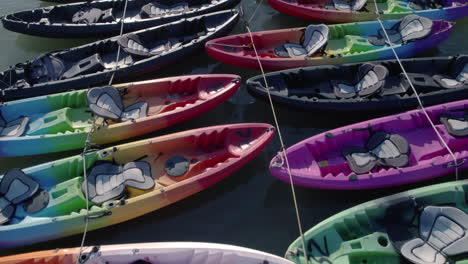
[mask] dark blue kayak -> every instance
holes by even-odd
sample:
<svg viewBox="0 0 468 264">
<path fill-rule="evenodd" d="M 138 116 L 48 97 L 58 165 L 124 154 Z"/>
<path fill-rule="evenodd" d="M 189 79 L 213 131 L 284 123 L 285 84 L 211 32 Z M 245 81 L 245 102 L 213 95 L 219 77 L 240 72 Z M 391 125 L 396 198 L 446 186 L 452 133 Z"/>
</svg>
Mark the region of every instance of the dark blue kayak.
<svg viewBox="0 0 468 264">
<path fill-rule="evenodd" d="M 179 60 L 197 50 L 202 48 L 208 40 L 227 35 L 235 25 L 239 17 L 239 12 L 235 10 L 227 10 L 181 20 L 167 24 L 138 31 L 107 39 L 102 40 L 74 48 L 44 54 L 33 60 L 18 64 L 0 73 L 0 100 L 4 101 L 62 92 L 74 89 L 81 89 L 108 82 L 115 69 L 115 80 L 150 72 Z M 118 64 L 116 58 L 120 46 L 120 51 Z"/>
<path fill-rule="evenodd" d="M 408 81 L 396 60 L 387 60 L 362 63 L 309 67 L 273 72 L 266 74 L 267 83 L 273 100 L 278 103 L 297 108 L 311 110 L 351 111 L 402 110 L 417 107 L 418 102 Z M 468 54 L 449 57 L 403 59 L 402 63 L 407 72 L 410 79 L 425 105 L 431 105 L 464 99 L 468 98 Z M 248 91 L 252 94 L 266 99 L 267 93 L 263 77 L 260 75 L 250 78 L 247 82 Z"/>
<path fill-rule="evenodd" d="M 99 0 L 101 1 L 85 2 L 59 5 L 34 9 L 10 14 L 2 17 L 2 23 L 6 29 L 20 33 L 45 37 L 68 38 L 83 38 L 109 36 L 114 36 L 120 34 L 121 20 L 125 6 L 125 0 Z M 240 0 L 184 0 L 180 1 L 170 0 L 128 0 L 125 16 L 124 32 L 130 32 L 172 22 L 184 18 L 192 17 L 231 8 L 238 4 Z"/>
</svg>

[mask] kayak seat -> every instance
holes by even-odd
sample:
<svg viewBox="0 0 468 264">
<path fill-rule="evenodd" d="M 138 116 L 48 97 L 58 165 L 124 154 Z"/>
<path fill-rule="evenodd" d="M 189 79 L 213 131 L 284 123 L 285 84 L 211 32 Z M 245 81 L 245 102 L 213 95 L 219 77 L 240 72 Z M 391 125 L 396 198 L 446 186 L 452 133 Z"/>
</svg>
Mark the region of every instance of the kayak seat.
<svg viewBox="0 0 468 264">
<path fill-rule="evenodd" d="M 356 82 L 352 83 L 344 81 L 336 81 L 334 80 L 330 81 L 332 87 L 337 98 L 351 98 L 356 96 L 363 97 L 371 96 L 378 93 L 383 87 L 385 83 L 385 79 L 388 75 L 388 71 L 387 68 L 381 65 L 376 65 L 369 63 L 365 63 L 359 66 L 357 75 Z"/>
<path fill-rule="evenodd" d="M 99 9 L 88 6 L 85 6 L 74 14 L 72 17 L 72 23 L 79 24 L 87 24 L 111 22 L 115 21 L 115 17 L 114 17 L 112 12 L 112 8 L 104 10 Z"/>
<path fill-rule="evenodd" d="M 449 88 L 447 89 L 455 88 L 468 87 L 468 56 L 459 56 L 455 61 L 450 69 L 451 75 L 434 75 L 433 78 L 438 84 L 444 88 Z"/>
<path fill-rule="evenodd" d="M 156 17 L 171 13 L 181 13 L 187 11 L 189 7 L 187 2 L 181 2 L 171 5 L 165 5 L 157 2 L 154 2 L 147 4 L 142 7 L 140 12 L 140 16 L 142 19 Z"/>
<path fill-rule="evenodd" d="M 43 116 L 35 120 L 30 123 L 29 128 L 26 135 L 38 135 L 51 134 L 64 133 L 67 131 L 74 131 L 71 121 L 71 107 L 66 107 L 61 109 L 50 112 Z"/>
<path fill-rule="evenodd" d="M 386 29 L 389 39 L 393 44 L 401 44 L 403 45 L 409 42 L 424 38 L 429 35 L 432 29 L 433 23 L 429 18 L 422 17 L 417 15 L 412 14 L 406 16 L 402 18 L 400 22 L 395 24 L 391 29 Z M 377 46 L 381 46 L 389 43 L 382 29 L 379 29 L 378 36 L 369 36 L 368 41 L 372 44 Z"/>
<path fill-rule="evenodd" d="M 153 48 L 149 48 L 144 42 L 140 36 L 135 34 L 127 34 L 118 39 L 118 43 L 124 50 L 130 54 L 143 57 L 148 57 L 158 55 L 166 51 L 170 50 L 172 46 L 170 41 L 164 41 L 156 43 L 153 43 Z"/>
<path fill-rule="evenodd" d="M 426 206 L 419 218 L 419 237 L 413 239 L 402 245 L 401 252 L 405 258 L 413 263 L 420 264 L 428 264 L 432 263 L 436 264 L 453 263 L 448 259 L 451 257 L 468 253 L 468 215 L 463 211 L 455 207 L 446 207 Z"/>
<path fill-rule="evenodd" d="M 353 0 L 351 4 L 346 2 L 342 0 L 332 0 L 334 1 L 330 4 L 326 4 L 324 8 L 331 9 L 346 11 L 359 11 L 362 9 L 363 9 L 367 2 L 367 0 Z"/>
<path fill-rule="evenodd" d="M 65 72 L 62 75 L 60 79 L 67 79 L 72 78 L 77 76 L 89 74 L 97 72 L 102 71 L 106 68 L 105 67 L 99 53 L 95 53 L 95 54 L 83 59 L 76 63 Z"/>
<path fill-rule="evenodd" d="M 408 2 L 408 7 L 415 10 L 419 10 L 436 9 L 443 8 L 444 6 L 440 1 L 434 0 L 412 0 Z"/>
<path fill-rule="evenodd" d="M 0 225 L 8 222 L 14 214 L 16 209 L 16 205 L 20 204 L 33 196 L 39 189 L 39 184 L 25 174 L 22 170 L 18 169 L 13 169 L 4 174 L 0 181 Z"/>
<path fill-rule="evenodd" d="M 65 70 L 65 66 L 63 61 L 54 56 L 45 54 L 41 56 L 35 60 L 31 63 L 30 77 L 34 83 L 40 83 L 59 80 L 63 74 Z"/>
<path fill-rule="evenodd" d="M 445 127 L 448 133 L 456 137 L 464 137 L 468 136 L 468 114 L 466 114 L 462 117 L 458 117 L 454 115 L 446 114 L 440 116 L 440 121 Z"/>
<path fill-rule="evenodd" d="M 314 55 L 318 51 L 324 47 L 328 41 L 329 33 L 329 28 L 323 24 L 318 25 L 309 25 L 306 29 L 304 35 L 304 40 L 302 44 L 287 43 L 282 46 L 278 51 L 277 55 L 283 57 L 301 58 Z M 287 57 L 285 51 L 281 52 L 281 48 L 287 51 Z"/>
<path fill-rule="evenodd" d="M 125 196 L 125 188 L 130 187 L 142 190 L 149 190 L 155 186 L 155 182 L 151 174 L 151 168 L 149 163 L 143 161 L 131 162 L 124 165 L 119 165 L 106 161 L 94 166 L 91 170 L 87 178 L 88 197 L 90 201 L 97 204 L 101 204 L 107 201 L 112 200 L 119 199 Z M 82 185 L 82 191 L 86 193 L 86 185 L 84 181 Z"/>
<path fill-rule="evenodd" d="M 380 131 L 371 135 L 365 147 L 347 147 L 343 148 L 342 153 L 346 159 L 352 171 L 358 174 L 368 173 L 370 171 L 377 165 L 385 167 L 403 167 L 409 164 L 409 155 L 410 149 L 407 140 L 401 136 L 396 134 L 391 134 Z"/>
<path fill-rule="evenodd" d="M 5 137 L 19 137 L 23 135 L 29 122 L 29 118 L 27 117 L 20 117 L 12 121 L 7 122 L 4 118 L 0 111 L 0 138 Z"/>
<path fill-rule="evenodd" d="M 98 116 L 115 121 L 119 121 L 124 122 L 141 118 L 146 117 L 147 115 L 148 104 L 145 102 L 138 102 L 129 106 L 125 109 L 118 90 L 111 86 L 104 86 L 90 89 L 87 93 L 87 98 L 90 110 L 97 116 Z"/>
</svg>

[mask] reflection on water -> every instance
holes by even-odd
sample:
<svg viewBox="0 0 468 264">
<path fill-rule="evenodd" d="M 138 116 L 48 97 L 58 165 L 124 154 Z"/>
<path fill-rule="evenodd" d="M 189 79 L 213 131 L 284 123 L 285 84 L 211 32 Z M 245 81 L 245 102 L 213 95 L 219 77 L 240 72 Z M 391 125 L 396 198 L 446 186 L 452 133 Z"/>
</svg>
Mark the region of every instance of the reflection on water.
<svg viewBox="0 0 468 264">
<path fill-rule="evenodd" d="M 249 247 L 281 255 L 298 234 L 289 185 L 272 178 L 268 171 L 269 160 L 279 151 L 279 144 L 276 138 L 257 158 L 222 182 L 198 194 L 172 205 L 152 213 L 127 222 L 88 233 L 87 244 L 106 244 L 165 241 L 193 241 L 226 243 Z M 323 219 L 351 206 L 368 200 L 397 192 L 403 190 L 454 179 L 453 175 L 433 181 L 382 190 L 354 191 L 330 191 L 296 188 L 304 228 L 308 229 Z M 260 122 L 273 123 L 270 107 L 267 102 L 252 98 L 243 85 L 238 92 L 228 101 L 202 116 L 171 128 L 161 130 L 138 138 L 146 138 L 211 125 L 244 122 Z M 334 113 L 316 111 L 305 113 L 277 105 L 276 109 L 286 145 L 290 146 L 295 143 L 325 130 L 375 117 L 384 113 L 363 114 L 350 112 Z M 91 40 L 58 40 L 24 36 L 0 29 L 0 38 L 2 42 L 2 51 L 0 55 L 0 67 L 4 68 L 34 58 L 43 52 L 85 44 Z M 242 76 L 243 80 L 258 74 L 258 71 L 243 69 L 220 63 L 209 57 L 202 49 L 194 55 L 186 58 L 153 74 L 147 74 L 140 79 L 199 73 L 230 73 Z M 261 30 L 305 26 L 308 22 L 281 14 L 271 8 L 264 0 L 250 23 L 252 30 Z M 466 35 L 468 35 L 468 19 L 458 20 L 455 26 L 454 34 L 437 48 L 423 55 L 432 56 L 466 53 Z M 80 153 L 78 150 L 65 153 L 58 153 L 33 157 L 11 158 L 0 158 L 0 173 L 15 167 L 22 168 Z M 62 247 L 74 247 L 80 244 L 81 235 L 12 250 L 1 250 L 0 255 Z M 28 1 L 2 0 L 0 4 L 1 15 L 14 11 L 46 5 L 46 3 L 33 0 Z M 256 7 L 256 1 L 243 1 L 245 15 L 248 19 Z M 241 22 L 232 33 L 244 32 Z M 461 177 L 467 177 L 466 172 Z"/>
</svg>

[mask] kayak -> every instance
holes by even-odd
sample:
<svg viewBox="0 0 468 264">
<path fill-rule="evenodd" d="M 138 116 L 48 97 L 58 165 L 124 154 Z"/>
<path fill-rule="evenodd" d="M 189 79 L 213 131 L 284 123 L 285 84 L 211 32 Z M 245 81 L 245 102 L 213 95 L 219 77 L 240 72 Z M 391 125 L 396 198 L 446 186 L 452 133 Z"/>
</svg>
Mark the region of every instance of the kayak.
<svg viewBox="0 0 468 264">
<path fill-rule="evenodd" d="M 268 86 L 265 85 L 262 74 L 247 80 L 247 87 L 250 93 L 266 99 L 268 95 L 265 87 L 268 87 L 272 100 L 278 103 L 293 107 L 309 110 L 354 111 L 401 110 L 418 107 L 418 102 L 408 81 L 401 68 L 396 60 L 348 64 L 333 66 L 319 66 L 279 71 L 265 74 Z M 467 99 L 468 85 L 468 55 L 463 55 L 448 57 L 405 59 L 401 61 L 411 81 L 425 105 L 433 105 L 451 101 Z"/>
<path fill-rule="evenodd" d="M 225 35 L 233 28 L 239 17 L 238 10 L 228 10 L 185 19 L 103 40 L 73 48 L 44 54 L 33 60 L 11 66 L 8 70 L 0 73 L 0 100 L 4 101 L 49 94 L 90 87 L 90 86 L 109 82 L 111 75 L 115 73 L 114 80 L 124 79 L 129 77 L 151 72 L 175 62 L 179 62 L 186 56 L 203 47 L 204 43 L 210 39 Z"/>
<path fill-rule="evenodd" d="M 49 264 L 72 264 L 85 263 L 90 264 L 111 263 L 147 263 L 170 264 L 194 263 L 199 264 L 217 264 L 232 263 L 255 264 L 263 263 L 278 264 L 293 264 L 293 262 L 277 256 L 263 252 L 247 248 L 223 244 L 192 242 L 160 242 L 156 243 L 147 243 L 108 245 L 92 247 L 85 247 L 82 256 L 82 262 L 78 261 L 80 249 L 76 248 L 50 250 L 27 253 L 4 257 L 0 257 L 0 264 L 8 264 L 28 262 L 36 263 L 45 261 Z"/>
<path fill-rule="evenodd" d="M 380 188 L 400 185 L 427 180 L 453 173 L 455 164 L 447 149 L 443 146 L 438 137 L 421 110 L 415 110 L 362 122 L 331 130 L 311 137 L 290 147 L 286 151 L 290 166 L 294 184 L 306 187 L 326 189 L 359 189 Z M 460 170 L 468 169 L 468 148 L 468 100 L 464 100 L 425 108 L 437 129 L 454 154 Z M 288 183 L 290 182 L 281 151 L 270 163 L 270 170 L 273 176 Z"/>
<path fill-rule="evenodd" d="M 86 263 L 90 264 L 109 263 L 147 263 L 170 264 L 187 263 L 208 264 L 238 263 L 251 264 L 267 263 L 274 264 L 293 264 L 293 262 L 277 256 L 263 252 L 247 248 L 223 244 L 192 242 L 160 242 L 156 243 L 149 243 L 127 244 L 98 246 L 84 249 L 84 254 L 82 254 L 82 262 L 78 261 L 80 248 L 59 249 L 35 252 L 4 257 L 0 257 L 0 264 L 10 264 L 30 261 L 37 262 L 47 261 L 48 264 L 71 264 Z"/>
<path fill-rule="evenodd" d="M 1 18 L 4 27 L 9 30 L 20 33 L 44 37 L 67 38 L 83 38 L 109 36 L 119 35 L 121 28 L 121 23 L 126 0 L 105 0 L 101 1 L 85 2 L 43 7 L 9 14 Z M 128 0 L 124 21 L 123 32 L 130 32 L 169 23 L 182 19 L 201 15 L 234 7 L 240 0 L 220 0 L 180 1 L 174 3 L 150 0 Z"/>
<path fill-rule="evenodd" d="M 257 52 L 264 70 L 278 70 L 309 66 L 350 63 L 376 60 L 393 59 L 394 55 L 384 34 L 379 23 L 378 21 L 330 25 L 310 25 L 306 28 L 295 28 L 256 32 L 252 33 Z M 400 20 L 382 21 L 396 50 L 401 58 L 412 56 L 428 50 L 435 47 L 449 36 L 453 27 L 450 22 L 430 19 L 414 15 L 409 15 Z M 236 66 L 254 69 L 259 69 L 258 62 L 249 33 L 218 38 L 209 41 L 204 45 L 210 56 L 222 62 Z"/>
<path fill-rule="evenodd" d="M 272 138 L 275 133 L 271 125 L 252 123 L 215 126 L 191 130 L 143 140 L 107 148 L 85 154 L 86 172 L 86 182 L 83 175 L 83 155 L 78 155 L 42 164 L 21 170 L 13 169 L 4 174 L 0 183 L 1 188 L 0 223 L 0 248 L 8 248 L 26 245 L 82 233 L 85 226 L 85 218 L 89 220 L 88 230 L 94 230 L 129 220 L 156 210 L 203 190 L 233 173 L 259 154 Z M 89 202 L 89 215 L 86 210 L 86 192 Z"/>
<path fill-rule="evenodd" d="M 435 0 L 428 1 L 424 0 L 387 0 L 377 1 L 377 7 L 379 12 L 377 12 L 375 5 L 374 0 L 358 0 L 347 2 L 340 0 L 315 0 L 311 1 L 297 0 L 268 0 L 269 4 L 275 9 L 285 14 L 305 19 L 324 22 L 325 23 L 340 23 L 364 21 L 375 21 L 379 17 L 383 20 L 389 20 L 400 19 L 406 15 L 413 14 L 426 17 L 435 20 L 456 20 L 467 16 L 468 12 L 468 0 L 462 0 L 447 1 Z"/>
<path fill-rule="evenodd" d="M 222 103 L 235 93 L 240 85 L 240 77 L 235 75 L 219 74 L 208 74 L 165 78 L 110 86 L 96 87 L 91 89 L 74 91 L 7 102 L 0 106 L 0 157 L 6 157 L 41 154 L 83 148 L 88 134 L 92 130 L 93 120 L 98 128 L 91 132 L 90 141 L 95 144 L 102 145 L 141 135 L 174 125 L 202 114 Z"/>
<path fill-rule="evenodd" d="M 338 263 L 343 264 L 372 263 L 397 263 L 434 264 L 451 263 L 464 264 L 468 263 L 467 255 L 468 251 L 468 180 L 433 185 L 400 193 L 364 203 L 343 211 L 319 223 L 304 234 L 307 252 L 310 260 L 306 263 L 302 249 L 302 240 L 299 238 L 290 245 L 286 253 L 286 258 L 298 264 Z"/>
</svg>

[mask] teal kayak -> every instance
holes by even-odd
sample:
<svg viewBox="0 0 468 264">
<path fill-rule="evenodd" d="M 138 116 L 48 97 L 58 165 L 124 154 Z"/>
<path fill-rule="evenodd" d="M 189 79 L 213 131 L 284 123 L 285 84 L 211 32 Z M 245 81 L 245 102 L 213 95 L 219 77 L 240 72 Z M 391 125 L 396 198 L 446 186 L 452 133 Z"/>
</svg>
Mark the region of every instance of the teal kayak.
<svg viewBox="0 0 468 264">
<path fill-rule="evenodd" d="M 407 263 L 428 264 L 445 263 L 468 264 L 468 180 L 439 184 L 408 191 L 367 202 L 344 211 L 323 221 L 305 233 L 305 244 L 310 263 L 358 264 L 384 263 L 388 264 Z M 302 240 L 299 238 L 291 244 L 286 253 L 286 257 L 296 263 L 306 264 L 302 247 Z"/>
</svg>

